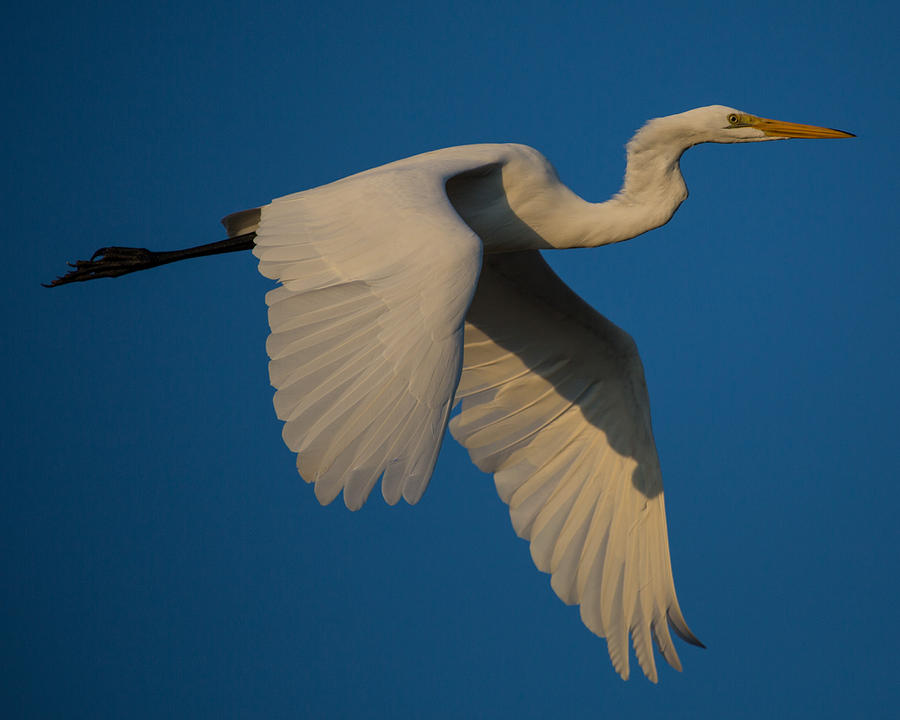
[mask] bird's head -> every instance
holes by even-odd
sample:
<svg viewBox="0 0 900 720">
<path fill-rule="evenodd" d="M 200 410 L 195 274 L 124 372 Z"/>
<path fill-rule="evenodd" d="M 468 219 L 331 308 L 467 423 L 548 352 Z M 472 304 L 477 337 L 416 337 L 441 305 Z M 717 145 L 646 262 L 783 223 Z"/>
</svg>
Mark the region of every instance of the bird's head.
<svg viewBox="0 0 900 720">
<path fill-rule="evenodd" d="M 691 139 L 693 144 L 704 142 L 727 143 L 752 142 L 791 138 L 813 139 L 818 138 L 837 138 L 856 137 L 852 134 L 835 129 L 762 118 L 737 109 L 718 105 L 699 108 L 666 118 L 660 118 L 660 121 L 672 121 L 672 130 L 679 126 Z"/>
<path fill-rule="evenodd" d="M 656 227 L 668 221 L 688 194 L 679 168 L 679 161 L 685 150 L 702 143 L 740 143 L 792 138 L 837 138 L 856 137 L 851 133 L 823 127 L 765 119 L 728 106 L 713 105 L 650 120 L 635 134 L 626 146 L 627 156 L 625 179 L 622 189 L 616 197 L 644 207 L 654 208 L 651 227 Z"/>
</svg>

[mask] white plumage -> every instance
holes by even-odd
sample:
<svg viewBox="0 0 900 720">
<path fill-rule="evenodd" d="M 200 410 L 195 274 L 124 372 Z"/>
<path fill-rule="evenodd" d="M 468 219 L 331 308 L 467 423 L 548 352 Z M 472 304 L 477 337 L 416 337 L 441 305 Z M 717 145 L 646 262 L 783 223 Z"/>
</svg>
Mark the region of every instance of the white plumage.
<svg viewBox="0 0 900 720">
<path fill-rule="evenodd" d="M 625 678 L 629 673 L 628 633 L 646 675 L 656 681 L 652 641 L 675 668 L 681 667 L 667 627 L 667 618 L 682 637 L 696 643 L 678 608 L 670 567 L 661 480 L 650 424 L 649 405 L 638 351 L 630 337 L 584 304 L 552 272 L 535 249 L 491 253 L 493 240 L 504 249 L 565 243 L 565 233 L 537 233 L 525 220 L 534 213 L 576 220 L 579 210 L 595 211 L 560 184 L 549 163 L 532 148 L 490 145 L 455 148 L 411 158 L 278 200 L 261 209 L 255 248 L 262 274 L 282 283 L 267 295 L 271 333 L 267 345 L 276 412 L 284 422 L 284 441 L 298 456 L 298 470 L 325 504 L 342 492 L 348 509 L 360 508 L 380 475 L 384 500 L 417 502 L 430 479 L 454 397 L 463 404 L 450 429 L 481 470 L 494 474 L 500 497 L 508 504 L 515 532 L 529 541 L 536 567 L 552 574 L 552 586 L 564 603 L 580 603 L 584 624 L 607 640 L 614 667 Z M 488 254 L 482 270 L 482 245 Z"/>
<path fill-rule="evenodd" d="M 467 322 L 463 374 L 456 394 L 463 407 L 451 424 L 451 432 L 469 451 L 479 469 L 494 473 L 499 496 L 509 505 L 513 527 L 520 537 L 530 540 L 532 556 L 538 569 L 552 574 L 551 586 L 566 604 L 580 603 L 582 620 L 594 633 L 606 637 L 614 667 L 624 677 L 629 676 L 628 634 L 631 630 L 637 657 L 648 678 L 657 679 L 651 637 L 655 637 L 665 658 L 678 669 L 681 665 L 669 635 L 666 617 L 680 636 L 695 643 L 678 606 L 670 567 L 661 477 L 650 425 L 649 402 L 638 350 L 629 335 L 586 306 L 558 279 L 535 250 L 488 257 Z"/>
<path fill-rule="evenodd" d="M 763 119 L 718 105 L 650 121 L 631 141 L 622 191 L 603 204 L 586 203 L 560 182 L 552 166 L 539 152 L 522 145 L 472 145 L 426 153 L 276 200 L 266 206 L 230 215 L 222 221 L 233 240 L 169 254 L 129 248 L 104 248 L 54 284 L 121 274 L 189 257 L 254 247 L 261 273 L 281 284 L 266 295 L 271 333 L 267 342 L 275 407 L 287 446 L 298 454 L 297 468 L 323 504 L 342 493 L 347 508 L 360 509 L 378 480 L 387 503 L 419 501 L 430 480 L 454 401 L 462 404 L 449 429 L 482 471 L 493 473 L 499 495 L 508 504 L 515 533 L 528 540 L 536 567 L 550 574 L 553 590 L 568 604 L 580 604 L 582 620 L 595 634 L 606 637 L 613 665 L 623 678 L 629 677 L 629 635 L 644 674 L 657 681 L 653 643 L 673 668 L 682 668 L 667 627 L 698 646 L 679 609 L 671 571 L 661 475 L 652 433 L 648 395 L 638 351 L 631 337 L 580 300 L 546 265 L 538 250 L 598 246 L 630 238 L 666 223 L 688 194 L 678 166 L 682 153 L 697 142 L 749 142 L 789 137 L 849 137 L 840 131 Z"/>
<path fill-rule="evenodd" d="M 283 436 L 288 447 L 298 453 L 298 469 L 303 477 L 314 484 L 318 500 L 330 503 L 343 489 L 346 506 L 358 510 L 383 472 L 382 493 L 390 504 L 403 497 L 414 504 L 424 492 L 436 461 L 460 371 L 462 324 L 481 266 L 481 242 L 445 200 L 445 177 L 462 167 L 450 162 L 444 170 L 420 163 L 365 173 L 313 190 L 281 198 L 263 209 L 255 241 L 262 275 L 279 280 L 282 286 L 267 294 L 271 334 L 267 343 L 277 416 L 285 422 Z"/>
</svg>

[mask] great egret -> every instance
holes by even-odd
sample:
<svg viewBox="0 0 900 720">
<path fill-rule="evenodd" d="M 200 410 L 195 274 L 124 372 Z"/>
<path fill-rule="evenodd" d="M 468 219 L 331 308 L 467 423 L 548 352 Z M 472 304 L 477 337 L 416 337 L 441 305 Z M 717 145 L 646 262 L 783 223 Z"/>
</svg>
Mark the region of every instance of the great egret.
<svg viewBox="0 0 900 720">
<path fill-rule="evenodd" d="M 324 505 L 342 492 L 347 508 L 360 509 L 379 477 L 385 501 L 417 503 L 429 482 L 454 402 L 461 402 L 461 411 L 448 425 L 480 470 L 494 474 L 499 495 L 509 506 L 514 531 L 529 542 L 536 567 L 552 575 L 551 586 L 566 604 L 580 603 L 583 623 L 606 641 L 613 666 L 625 680 L 629 674 L 629 634 L 642 670 L 652 682 L 658 680 L 652 642 L 671 666 L 682 669 L 667 624 L 685 641 L 702 646 L 688 628 L 677 601 L 670 564 L 661 475 L 652 433 L 648 395 L 636 345 L 630 336 L 583 302 L 550 269 L 537 250 L 600 246 L 632 238 L 667 222 L 688 194 L 678 165 L 683 152 L 695 144 L 751 142 L 788 138 L 843 138 L 849 132 L 764 119 L 725 106 L 709 106 L 649 121 L 628 143 L 625 181 L 617 195 L 599 205 L 584 201 L 560 182 L 553 167 L 537 150 L 518 144 L 482 144 L 438 150 L 388 164 L 223 218 L 230 239 L 186 250 L 158 253 L 136 248 L 105 247 L 51 285 L 123 274 L 191 257 L 252 248 L 262 274 L 281 283 L 266 295 L 271 333 L 267 342 L 275 407 L 287 446 L 298 454 L 297 469 Z"/>
</svg>

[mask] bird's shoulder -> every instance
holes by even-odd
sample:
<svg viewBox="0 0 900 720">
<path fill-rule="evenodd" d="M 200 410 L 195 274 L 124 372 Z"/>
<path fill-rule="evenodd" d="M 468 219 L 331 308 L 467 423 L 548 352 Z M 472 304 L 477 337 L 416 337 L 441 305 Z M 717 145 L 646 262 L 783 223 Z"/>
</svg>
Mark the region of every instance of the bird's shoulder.
<svg viewBox="0 0 900 720">
<path fill-rule="evenodd" d="M 385 164 L 359 174 L 363 175 L 415 169 L 427 170 L 432 169 L 446 179 L 460 173 L 477 171 L 479 168 L 492 167 L 519 169 L 542 173 L 549 171 L 554 172 L 550 163 L 540 151 L 530 146 L 519 143 L 480 143 L 447 147 L 425 152 Z"/>
</svg>

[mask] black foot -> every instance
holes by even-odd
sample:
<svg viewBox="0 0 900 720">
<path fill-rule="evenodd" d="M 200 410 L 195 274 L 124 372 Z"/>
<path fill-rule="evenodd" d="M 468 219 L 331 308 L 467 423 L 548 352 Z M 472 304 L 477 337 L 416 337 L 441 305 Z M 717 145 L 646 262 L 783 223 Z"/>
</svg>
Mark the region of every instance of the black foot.
<svg viewBox="0 0 900 720">
<path fill-rule="evenodd" d="M 77 282 L 106 277 L 116 277 L 132 272 L 149 268 L 160 264 L 159 254 L 143 248 L 115 247 L 107 247 L 97 250 L 88 261 L 79 261 L 67 264 L 74 269 L 48 284 L 42 284 L 46 287 L 54 287 L 73 282 Z"/>
<path fill-rule="evenodd" d="M 216 242 L 180 250 L 155 252 L 142 248 L 120 247 L 108 247 L 97 250 L 89 260 L 68 264 L 74 269 L 44 287 L 54 287 L 69 283 L 105 277 L 116 277 L 133 272 L 187 259 L 240 251 L 253 250 L 256 232 L 251 232 Z"/>
</svg>

